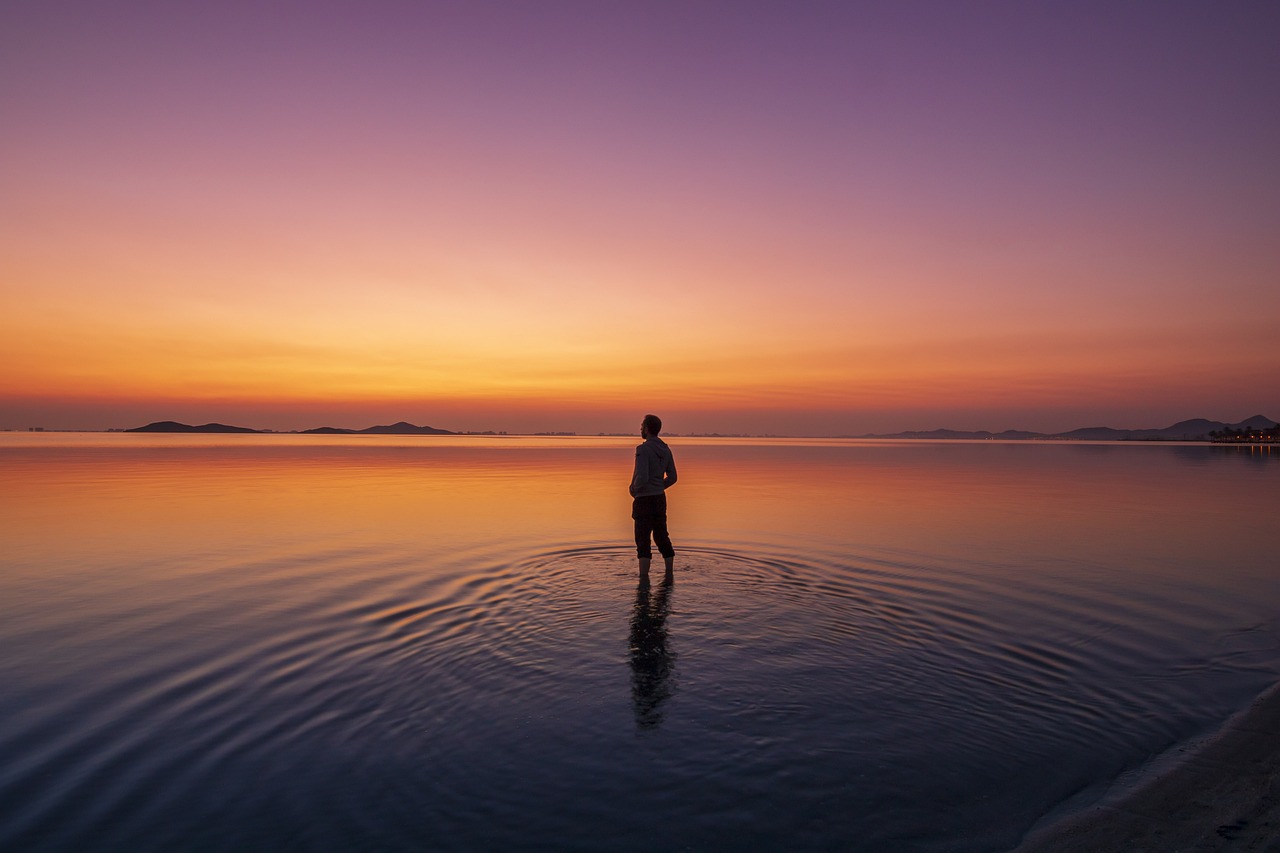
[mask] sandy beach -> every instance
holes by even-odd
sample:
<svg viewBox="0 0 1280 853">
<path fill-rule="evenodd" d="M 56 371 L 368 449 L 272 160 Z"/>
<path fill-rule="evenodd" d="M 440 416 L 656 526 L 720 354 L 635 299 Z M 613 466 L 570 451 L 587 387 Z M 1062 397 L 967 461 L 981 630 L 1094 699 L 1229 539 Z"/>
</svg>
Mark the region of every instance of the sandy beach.
<svg viewBox="0 0 1280 853">
<path fill-rule="evenodd" d="M 1107 801 L 1030 834 L 1017 849 L 1017 853 L 1107 851 L 1175 853 L 1179 851 L 1280 851 L 1280 684 L 1275 685 L 1229 721 L 1218 734 L 1195 746 L 1170 771 L 1155 776 L 1115 802 Z"/>
</svg>

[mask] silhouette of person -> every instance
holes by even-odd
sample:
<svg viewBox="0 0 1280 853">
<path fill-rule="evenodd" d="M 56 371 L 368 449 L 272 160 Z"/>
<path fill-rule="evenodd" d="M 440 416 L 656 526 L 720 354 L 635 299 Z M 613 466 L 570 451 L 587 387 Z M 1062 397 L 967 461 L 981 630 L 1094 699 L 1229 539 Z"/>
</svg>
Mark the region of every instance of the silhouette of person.
<svg viewBox="0 0 1280 853">
<path fill-rule="evenodd" d="M 650 586 L 646 578 L 640 578 L 630 626 L 629 643 L 633 707 L 637 727 L 641 729 L 654 729 L 662 722 L 661 704 L 674 692 L 671 677 L 674 670 L 675 654 L 668 649 L 666 621 L 670 605 L 671 581 L 664 580 L 651 601 L 649 595 Z"/>
<path fill-rule="evenodd" d="M 665 579 L 673 580 L 674 551 L 667 528 L 667 505 L 665 491 L 677 482 L 677 472 L 671 450 L 659 436 L 663 424 L 656 415 L 646 414 L 639 430 L 644 442 L 636 447 L 635 466 L 629 492 L 633 498 L 632 517 L 634 521 L 640 580 L 647 581 L 652 555 L 650 540 L 651 535 L 665 561 Z"/>
</svg>

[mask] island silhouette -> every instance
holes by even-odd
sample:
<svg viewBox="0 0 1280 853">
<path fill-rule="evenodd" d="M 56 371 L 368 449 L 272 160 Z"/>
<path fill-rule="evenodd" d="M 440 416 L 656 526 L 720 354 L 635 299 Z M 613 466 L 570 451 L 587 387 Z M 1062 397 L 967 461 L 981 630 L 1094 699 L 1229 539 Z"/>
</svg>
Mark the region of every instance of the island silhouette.
<svg viewBox="0 0 1280 853">
<path fill-rule="evenodd" d="M 331 427 L 322 427 L 300 431 L 299 434 L 361 434 L 384 435 L 454 435 L 454 432 L 429 426 L 419 426 L 403 421 L 394 424 L 373 426 L 362 429 L 354 429 Z M 158 421 L 139 427 L 123 430 L 127 432 L 168 433 L 270 433 L 275 431 L 249 428 L 216 423 L 211 423 L 195 426 L 173 421 Z"/>
</svg>

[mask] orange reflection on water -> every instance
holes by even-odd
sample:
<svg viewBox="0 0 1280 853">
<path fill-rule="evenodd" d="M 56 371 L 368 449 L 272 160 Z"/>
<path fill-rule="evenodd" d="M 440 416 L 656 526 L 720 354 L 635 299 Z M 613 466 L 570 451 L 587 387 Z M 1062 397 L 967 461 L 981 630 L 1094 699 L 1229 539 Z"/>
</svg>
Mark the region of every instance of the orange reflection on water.
<svg viewBox="0 0 1280 853">
<path fill-rule="evenodd" d="M 1235 509 L 1263 501 L 1277 471 L 1206 445 L 1184 446 L 970 442 L 848 442 L 826 446 L 720 447 L 690 448 L 685 452 L 680 506 L 687 504 L 685 522 L 707 539 L 774 541 L 829 547 L 957 555 L 995 566 L 1051 557 L 1065 561 L 1111 563 L 1127 554 L 1132 570 L 1165 572 L 1202 561 L 1255 555 L 1266 531 L 1246 525 L 1256 536 L 1223 537 L 1222 530 L 1241 527 Z"/>
<path fill-rule="evenodd" d="M 57 561 L 60 571 L 91 573 L 108 558 L 141 575 L 174 575 L 201 563 L 192 555 L 297 553 L 309 549 L 391 549 L 424 557 L 494 546 L 517 555 L 591 545 L 631 546 L 628 485 L 634 438 L 378 440 L 310 436 L 184 437 L 98 436 L 80 441 L 55 436 L 37 441 L 7 437 L 0 449 L 5 488 L 0 500 L 6 545 L 18 566 Z M 1114 563 L 1119 555 L 1133 571 L 1167 571 L 1254 554 L 1266 531 L 1232 514 L 1265 501 L 1277 469 L 1234 448 L 1043 444 L 718 440 L 672 438 L 681 478 L 669 497 L 675 546 L 724 548 L 771 554 L 896 552 L 975 561 L 1015 577 L 1020 565 L 1048 558 L 1075 563 Z M 1243 533 L 1225 539 L 1217 528 L 1228 522 Z"/>
<path fill-rule="evenodd" d="M 5 460 L 4 510 L 10 547 L 46 553 L 52 544 L 89 562 L 106 551 L 178 556 L 189 551 L 237 551 L 311 542 L 331 547 L 375 546 L 432 549 L 509 538 L 513 531 L 528 531 L 532 543 L 611 537 L 627 525 L 626 456 L 615 464 L 589 450 L 572 457 L 549 449 L 532 460 L 521 450 L 455 447 L 312 447 L 296 444 L 285 447 L 152 447 L 111 450 L 97 449 Z M 159 572 L 183 571 L 180 562 L 153 566 Z"/>
</svg>

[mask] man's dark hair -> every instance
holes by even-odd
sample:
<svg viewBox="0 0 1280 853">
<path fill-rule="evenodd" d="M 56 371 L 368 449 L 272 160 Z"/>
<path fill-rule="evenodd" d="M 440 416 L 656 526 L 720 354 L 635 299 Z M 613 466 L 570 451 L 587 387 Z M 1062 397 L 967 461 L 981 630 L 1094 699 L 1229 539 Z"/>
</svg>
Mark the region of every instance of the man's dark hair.
<svg viewBox="0 0 1280 853">
<path fill-rule="evenodd" d="M 662 428 L 662 421 L 658 416 L 651 414 L 644 415 L 643 424 L 645 428 L 651 436 L 658 436 Z"/>
</svg>

